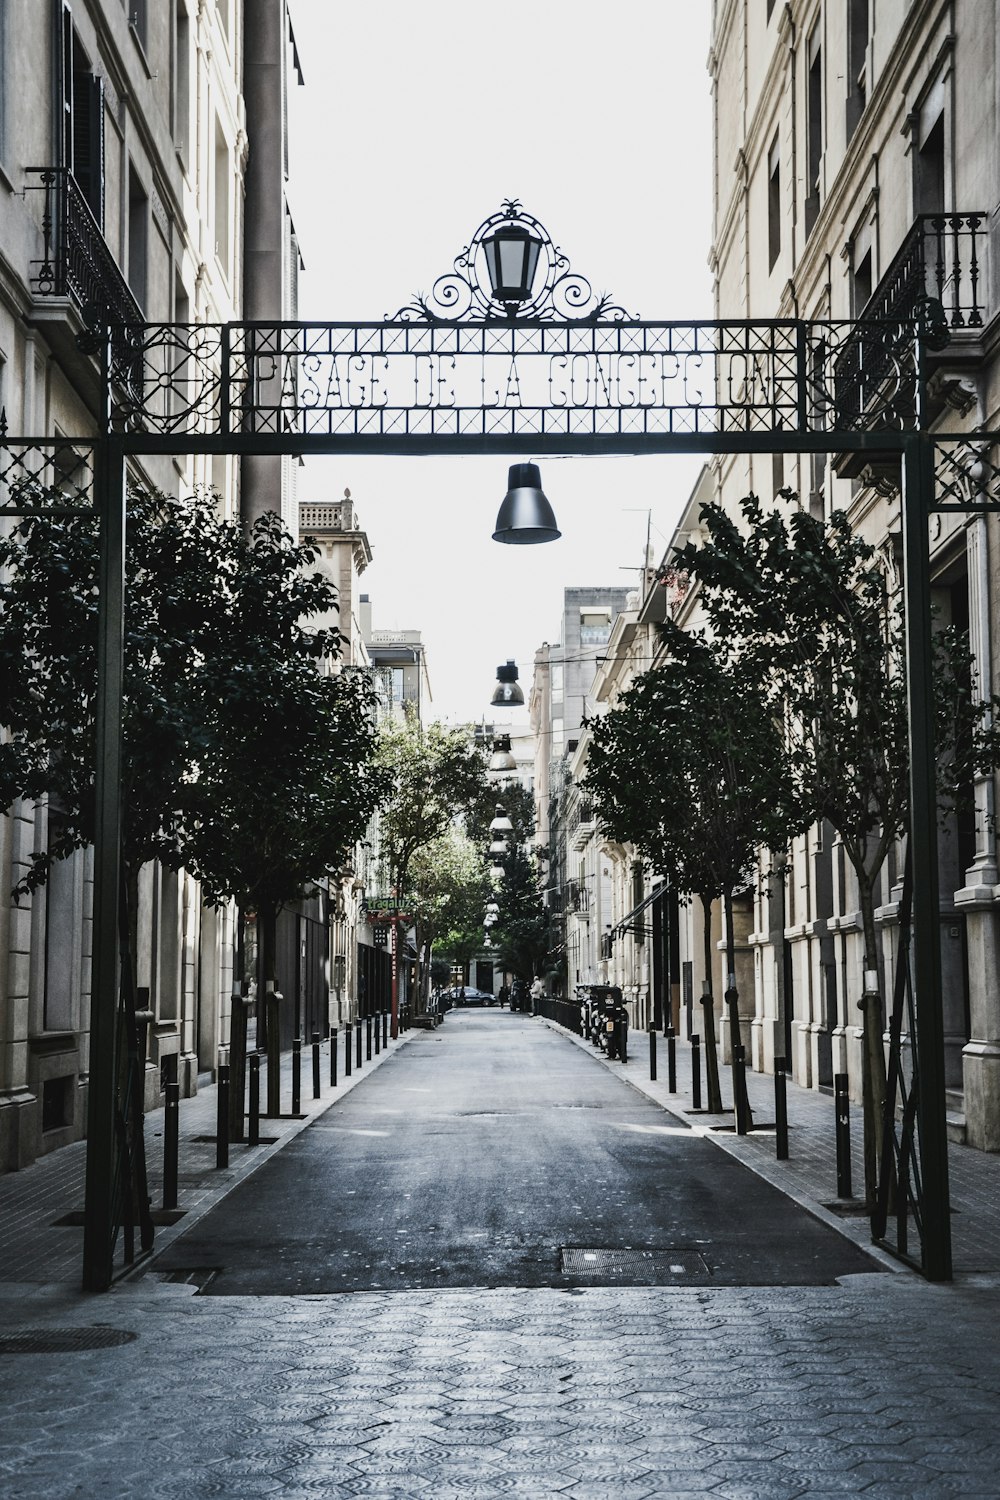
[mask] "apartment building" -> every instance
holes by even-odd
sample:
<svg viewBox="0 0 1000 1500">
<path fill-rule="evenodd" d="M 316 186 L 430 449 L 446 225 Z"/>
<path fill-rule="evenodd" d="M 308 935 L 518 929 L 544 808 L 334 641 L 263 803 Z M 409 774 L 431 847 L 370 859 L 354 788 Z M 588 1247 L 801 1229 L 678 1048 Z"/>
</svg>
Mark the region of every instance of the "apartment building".
<svg viewBox="0 0 1000 1500">
<path fill-rule="evenodd" d="M 717 316 L 724 318 L 886 319 L 910 315 L 927 296 L 942 304 L 951 336 L 947 347 L 931 356 L 931 416 L 935 427 L 954 433 L 998 426 L 998 208 L 1000 204 L 1000 126 L 997 95 L 1000 25 L 995 5 L 958 0 L 715 0 L 710 60 L 715 116 L 715 181 L 712 262 Z M 781 879 L 764 862 L 755 893 L 748 894 L 737 933 L 753 995 L 746 1022 L 756 1068 L 769 1068 L 776 1054 L 787 1055 L 799 1082 L 818 1088 L 847 1070 L 855 1098 L 861 1092 L 861 1052 L 856 1010 L 863 980 L 863 943 L 851 870 L 831 829 L 816 828 L 793 845 Z M 1000 1149 L 1000 998 L 997 994 L 998 884 L 992 776 L 976 786 L 976 817 L 951 823 L 940 836 L 941 914 L 947 1071 L 954 1130 L 982 1148 Z M 872 455 L 831 454 L 718 458 L 712 465 L 713 495 L 733 510 L 748 490 L 768 498 L 787 485 L 814 515 L 841 510 L 882 555 L 890 583 L 899 576 L 900 476 L 893 463 Z M 967 625 L 983 689 L 996 689 L 998 541 L 995 515 L 932 515 L 929 533 L 934 594 L 940 620 Z M 883 869 L 879 912 L 885 972 L 892 974 L 902 861 L 898 850 Z M 680 530 L 698 526 L 689 513 Z"/>
<path fill-rule="evenodd" d="M 49 460 L 64 472 L 80 460 L 72 441 L 94 431 L 100 392 L 98 362 L 81 339 L 95 316 L 118 326 L 147 322 L 195 325 L 239 319 L 252 291 L 262 306 L 286 308 L 294 259 L 284 201 L 284 102 L 287 69 L 294 60 L 285 0 L 3 0 L 0 4 L 0 397 L 7 433 L 55 441 Z M 11 1170 L 81 1135 L 85 1121 L 88 1062 L 91 855 L 85 851 L 55 865 L 47 885 L 16 905 L 8 897 L 32 850 L 46 849 L 48 810 L 44 803 L 16 806 L 0 820 L 0 1168 Z M 145 1101 L 155 1105 L 170 1078 L 191 1094 L 228 1036 L 234 941 L 232 912 L 206 910 L 190 877 L 147 866 L 139 882 L 138 973 L 149 1011 Z M 199 485 L 214 485 L 226 516 L 240 512 L 239 461 L 219 456 L 146 461 L 133 475 L 177 494 Z M 245 258 L 249 161 L 255 255 Z M 277 261 L 263 253 L 277 231 L 284 247 Z M 251 110 L 244 84 L 250 64 L 255 70 Z"/>
</svg>

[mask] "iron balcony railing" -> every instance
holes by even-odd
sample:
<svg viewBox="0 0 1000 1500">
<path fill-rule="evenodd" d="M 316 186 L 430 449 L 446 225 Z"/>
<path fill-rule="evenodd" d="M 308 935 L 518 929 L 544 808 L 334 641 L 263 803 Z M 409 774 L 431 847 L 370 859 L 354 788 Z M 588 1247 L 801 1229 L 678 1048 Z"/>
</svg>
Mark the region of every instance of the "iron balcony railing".
<svg viewBox="0 0 1000 1500">
<path fill-rule="evenodd" d="M 89 326 L 104 324 L 110 327 L 116 367 L 120 370 L 129 368 L 127 328 L 144 323 L 144 315 L 115 260 L 94 215 L 71 171 L 62 167 L 28 168 L 28 175 L 39 179 L 31 188 L 45 192 L 42 226 L 44 254 L 30 283 L 38 296 L 69 298 Z"/>
<path fill-rule="evenodd" d="M 983 212 L 920 215 L 859 316 L 861 325 L 848 338 L 835 360 L 838 420 L 841 426 L 858 426 L 868 408 L 875 405 L 879 389 L 892 376 L 898 362 L 910 356 L 886 334 L 887 327 L 929 312 L 928 304 L 937 304 L 943 313 L 942 338 L 959 330 L 973 330 L 983 326 L 986 309 L 984 299 L 986 280 L 984 261 L 987 217 Z"/>
</svg>

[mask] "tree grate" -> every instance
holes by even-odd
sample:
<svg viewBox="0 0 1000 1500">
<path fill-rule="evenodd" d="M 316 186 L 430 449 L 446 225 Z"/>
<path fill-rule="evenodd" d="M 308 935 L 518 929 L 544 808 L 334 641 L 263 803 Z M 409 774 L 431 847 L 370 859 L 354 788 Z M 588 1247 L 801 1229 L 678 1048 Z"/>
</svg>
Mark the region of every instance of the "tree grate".
<svg viewBox="0 0 1000 1500">
<path fill-rule="evenodd" d="M 614 1249 L 591 1247 L 563 1247 L 560 1252 L 562 1273 L 577 1277 L 590 1276 L 604 1280 L 654 1284 L 680 1283 L 711 1278 L 711 1269 L 701 1253 L 690 1248 Z"/>
<path fill-rule="evenodd" d="M 90 1327 L 33 1329 L 23 1330 L 17 1333 L 0 1334 L 0 1354 L 70 1353 L 118 1347 L 135 1341 L 139 1336 L 134 1332 L 105 1326 Z"/>
</svg>

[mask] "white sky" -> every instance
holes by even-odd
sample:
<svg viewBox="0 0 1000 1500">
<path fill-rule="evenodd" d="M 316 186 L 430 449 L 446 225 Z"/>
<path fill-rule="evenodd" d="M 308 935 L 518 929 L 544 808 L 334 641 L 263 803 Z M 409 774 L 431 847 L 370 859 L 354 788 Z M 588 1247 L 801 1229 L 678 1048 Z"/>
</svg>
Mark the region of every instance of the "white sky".
<svg viewBox="0 0 1000 1500">
<path fill-rule="evenodd" d="M 447 270 L 482 220 L 514 196 L 543 223 L 574 269 L 634 314 L 651 320 L 710 317 L 711 108 L 707 70 L 711 0 L 509 0 L 497 5 L 468 0 L 294 0 L 293 19 L 307 87 L 291 91 L 291 203 L 306 267 L 300 289 L 300 317 L 344 322 L 389 316 Z M 435 717 L 466 721 L 489 717 L 496 664 L 515 658 L 527 697 L 534 651 L 543 640 L 558 641 L 564 586 L 633 586 L 643 557 L 649 515 L 658 558 L 696 478 L 701 459 L 660 457 L 540 460 L 542 482 L 564 536 L 557 543 L 528 547 L 501 546 L 490 539 L 512 458 L 384 458 L 308 459 L 299 476 L 299 499 L 335 498 L 349 486 L 375 557 L 363 579 L 377 628 L 418 628 L 426 641 Z"/>
</svg>

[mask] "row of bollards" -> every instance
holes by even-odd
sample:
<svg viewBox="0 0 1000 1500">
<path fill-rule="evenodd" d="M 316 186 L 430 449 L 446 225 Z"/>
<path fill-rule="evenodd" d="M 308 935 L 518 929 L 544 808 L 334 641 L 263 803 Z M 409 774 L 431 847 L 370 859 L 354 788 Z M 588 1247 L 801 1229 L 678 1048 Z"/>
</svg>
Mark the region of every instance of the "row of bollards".
<svg viewBox="0 0 1000 1500">
<path fill-rule="evenodd" d="M 848 1074 L 842 1073 L 834 1076 L 837 1197 L 848 1200 L 853 1196 L 852 1185 L 849 1085 Z M 787 1103 L 787 1058 L 777 1055 L 774 1060 L 774 1104 L 776 1160 L 789 1160 L 789 1133 Z M 744 1046 L 737 1046 L 735 1054 L 735 1109 L 737 1134 L 747 1134 L 748 1123 L 745 1116 L 745 1083 L 746 1059 Z M 693 1033 L 690 1038 L 692 1109 L 697 1112 L 702 1110 L 701 1036 Z M 668 1093 L 677 1093 L 675 1027 L 666 1025 L 664 1032 L 667 1047 Z M 657 1080 L 657 1032 L 655 1027 L 649 1027 L 649 1074 L 651 1082 Z"/>
<path fill-rule="evenodd" d="M 164 1211 L 177 1209 L 178 1194 L 180 1085 L 174 1081 L 165 1084 L 163 1182 L 162 1205 Z M 351 1076 L 353 1063 L 360 1072 L 363 1056 L 368 1061 L 388 1047 L 388 1011 L 357 1019 L 355 1026 L 345 1025 L 344 1075 Z M 220 1061 L 217 1072 L 216 1127 L 216 1169 L 225 1169 L 229 1166 L 231 1069 L 228 1062 Z M 247 1145 L 253 1147 L 260 1145 L 261 1051 L 254 1050 L 247 1055 L 249 1089 Z M 299 1115 L 301 1106 L 301 1076 L 303 1037 L 293 1038 L 292 1055 L 292 1115 Z M 321 1034 L 315 1030 L 310 1037 L 312 1099 L 321 1098 Z M 337 1088 L 339 1028 L 331 1025 L 329 1037 L 330 1053 L 329 1083 L 332 1088 Z M 268 1109 L 263 1117 L 280 1118 L 280 1089 L 268 1084 Z"/>
</svg>

